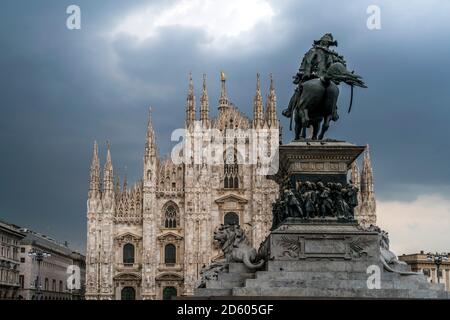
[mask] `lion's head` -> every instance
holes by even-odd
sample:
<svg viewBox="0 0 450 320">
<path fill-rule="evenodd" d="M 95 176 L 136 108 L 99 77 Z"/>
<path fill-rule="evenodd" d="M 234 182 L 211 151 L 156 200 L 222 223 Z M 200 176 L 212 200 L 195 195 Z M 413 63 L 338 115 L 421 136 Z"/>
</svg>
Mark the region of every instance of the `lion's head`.
<svg viewBox="0 0 450 320">
<path fill-rule="evenodd" d="M 233 225 L 227 225 L 221 224 L 218 228 L 214 233 L 214 240 L 218 242 L 222 251 L 226 255 L 232 252 L 233 247 L 236 247 L 243 242 L 247 240 L 244 232 L 239 225 L 231 224 Z"/>
</svg>

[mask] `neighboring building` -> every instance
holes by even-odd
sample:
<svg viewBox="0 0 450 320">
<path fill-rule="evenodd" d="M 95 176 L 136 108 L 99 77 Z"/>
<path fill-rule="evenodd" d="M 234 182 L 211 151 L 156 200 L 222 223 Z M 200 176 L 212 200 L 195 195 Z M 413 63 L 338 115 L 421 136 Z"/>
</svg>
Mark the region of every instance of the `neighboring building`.
<svg viewBox="0 0 450 320">
<path fill-rule="evenodd" d="M 401 261 L 407 262 L 406 263 L 411 266 L 411 270 L 417 272 L 422 272 L 426 275 L 428 282 L 438 283 L 438 275 L 439 277 L 439 283 L 445 284 L 446 291 L 450 291 L 450 255 L 448 256 L 449 260 L 447 261 L 442 261 L 439 271 L 439 276 L 437 273 L 437 268 L 434 262 L 427 260 L 427 254 L 422 251 L 420 253 L 410 254 L 404 254 L 398 257 Z"/>
<path fill-rule="evenodd" d="M 358 195 L 358 205 L 355 209 L 355 219 L 362 225 L 366 227 L 372 225 L 376 225 L 376 204 L 373 177 L 373 171 L 369 151 L 369 147 L 367 146 L 362 162 L 362 169 L 360 173 L 356 160 L 352 165 L 350 173 L 350 178 L 352 182 L 360 191 Z"/>
<path fill-rule="evenodd" d="M 73 265 L 77 266 L 79 268 L 80 272 L 79 289 L 72 289 L 71 292 L 72 296 L 72 300 L 83 300 L 85 299 L 85 295 L 86 273 L 86 265 L 85 256 L 77 252 L 72 252 L 71 257 L 72 257 Z M 72 284 L 75 285 L 75 280 L 74 278 Z"/>
<path fill-rule="evenodd" d="M 20 243 L 20 251 L 19 255 L 20 261 L 20 271 L 21 283 L 20 298 L 28 300 L 61 300 L 82 299 L 82 288 L 78 290 L 72 290 L 68 285 L 67 280 L 70 275 L 68 271 L 69 266 L 76 265 L 83 267 L 84 256 L 72 250 L 65 245 L 58 242 L 46 236 L 27 229 L 21 229 L 25 236 Z M 36 259 L 29 255 L 30 252 L 41 252 L 51 254 L 43 260 L 40 264 Z M 85 271 L 81 268 L 80 273 L 82 278 Z M 39 283 L 41 290 L 37 290 Z M 82 284 L 83 279 L 79 280 Z"/>
<path fill-rule="evenodd" d="M 202 267 L 221 257 L 221 253 L 214 244 L 213 232 L 222 223 L 237 223 L 244 229 L 252 246 L 258 248 L 268 233 L 272 223 L 272 204 L 278 195 L 278 184 L 257 173 L 261 165 L 259 158 L 251 164 L 238 164 L 236 159 L 249 157 L 248 147 L 243 155 L 235 149 L 223 156 L 227 161 L 215 165 L 190 163 L 174 164 L 171 159 L 162 159 L 158 154 L 152 122 L 149 117 L 144 153 L 142 180 L 129 189 L 126 179 L 121 187 L 118 177 L 114 175 L 109 144 L 102 178 L 97 146 L 95 142 L 90 173 L 90 180 L 87 209 L 86 299 L 165 299 L 175 295 L 193 295 Z M 222 72 L 221 79 L 221 92 L 218 104 L 218 117 L 210 120 L 208 95 L 204 76 L 198 121 L 192 79 L 190 78 L 186 104 L 186 130 L 191 133 L 199 126 L 205 131 L 215 128 L 223 134 L 229 129 L 253 129 L 258 135 L 263 131 L 269 129 L 268 141 L 275 141 L 278 148 L 280 126 L 277 118 L 275 90 L 271 79 L 264 111 L 259 75 L 257 75 L 256 93 L 253 102 L 253 120 L 249 119 L 230 102 L 227 95 L 225 77 Z M 368 179 L 364 178 L 365 191 L 373 197 L 373 187 Z M 371 174 L 364 166 L 363 174 Z M 366 160 L 370 167 L 370 159 Z"/>
<path fill-rule="evenodd" d="M 19 253 L 19 242 L 24 236 L 24 234 L 20 232 L 18 227 L 2 221 L 0 221 L 0 299 L 17 299 L 19 290 L 21 278 L 19 276 L 19 265 L 20 261 L 18 251 Z"/>
</svg>

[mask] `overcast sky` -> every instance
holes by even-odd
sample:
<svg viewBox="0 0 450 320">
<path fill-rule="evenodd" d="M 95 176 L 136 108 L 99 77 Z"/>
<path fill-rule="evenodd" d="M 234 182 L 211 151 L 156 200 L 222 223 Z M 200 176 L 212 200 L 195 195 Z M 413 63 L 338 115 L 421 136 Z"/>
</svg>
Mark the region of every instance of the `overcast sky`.
<svg viewBox="0 0 450 320">
<path fill-rule="evenodd" d="M 369 88 L 355 90 L 353 112 L 349 115 L 345 112 L 349 99 L 349 89 L 342 87 L 339 104 L 342 118 L 330 128 L 329 136 L 360 144 L 369 144 L 374 168 L 379 224 L 391 234 L 391 246 L 400 254 L 419 250 L 450 251 L 450 144 L 449 140 L 450 94 L 449 86 L 450 44 L 448 40 L 450 1 L 384 1 L 368 0 L 348 1 L 228 0 L 156 1 L 2 0 L 0 6 L 0 218 L 50 235 L 84 251 L 86 234 L 86 202 L 90 161 L 93 141 L 98 140 L 104 162 L 106 140 L 110 140 L 115 173 L 123 174 L 127 165 L 129 181 L 140 179 L 148 106 L 152 106 L 158 146 L 162 155 L 171 151 L 170 133 L 184 124 L 188 73 L 192 70 L 198 102 L 200 93 L 202 73 L 207 73 L 211 111 L 216 115 L 219 92 L 219 72 L 223 69 L 227 75 L 227 86 L 230 99 L 247 115 L 251 115 L 256 72 L 261 72 L 263 93 L 267 93 L 269 72 L 273 72 L 278 102 L 278 116 L 287 104 L 294 88 L 291 82 L 303 55 L 324 32 L 332 32 L 339 43 L 338 52 L 344 55 L 350 68 L 363 76 Z M 68 30 L 66 9 L 71 3 L 81 7 L 81 30 Z M 381 10 L 381 30 L 369 30 L 366 26 L 368 5 L 378 5 Z M 285 141 L 292 139 L 287 120 L 283 119 Z"/>
</svg>

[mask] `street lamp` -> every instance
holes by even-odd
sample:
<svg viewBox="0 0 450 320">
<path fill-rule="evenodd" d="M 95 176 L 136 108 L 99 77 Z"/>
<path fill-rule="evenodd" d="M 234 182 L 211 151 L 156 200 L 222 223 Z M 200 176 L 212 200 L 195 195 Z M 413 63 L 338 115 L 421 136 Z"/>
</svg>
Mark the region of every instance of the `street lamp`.
<svg viewBox="0 0 450 320">
<path fill-rule="evenodd" d="M 448 254 L 446 253 L 437 253 L 433 254 L 431 253 L 427 253 L 427 261 L 434 262 L 435 266 L 436 264 L 437 274 L 437 282 L 440 283 L 440 275 L 439 277 L 440 265 L 441 265 L 443 261 L 448 261 Z"/>
<path fill-rule="evenodd" d="M 38 262 L 38 272 L 35 285 L 37 298 L 38 296 L 43 293 L 41 291 L 42 287 L 40 279 L 40 274 L 41 262 L 46 258 L 50 257 L 52 255 L 51 254 L 40 250 L 34 249 L 27 253 L 29 257 Z"/>
</svg>

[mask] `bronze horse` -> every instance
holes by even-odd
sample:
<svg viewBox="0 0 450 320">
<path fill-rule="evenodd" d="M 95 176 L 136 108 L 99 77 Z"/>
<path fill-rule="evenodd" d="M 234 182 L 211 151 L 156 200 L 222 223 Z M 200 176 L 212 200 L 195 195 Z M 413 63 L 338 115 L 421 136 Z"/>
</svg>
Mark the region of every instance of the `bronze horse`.
<svg viewBox="0 0 450 320">
<path fill-rule="evenodd" d="M 306 131 L 309 126 L 313 126 L 312 140 L 322 140 L 329 126 L 331 120 L 337 121 L 337 115 L 336 111 L 339 92 L 338 85 L 343 82 L 351 86 L 351 97 L 349 111 L 350 113 L 353 97 L 353 86 L 367 88 L 360 76 L 348 71 L 342 63 L 336 62 L 331 65 L 324 76 L 306 81 L 302 85 L 302 91 L 300 96 L 296 102 L 291 120 L 293 119 L 295 123 L 295 140 L 306 139 Z M 319 129 L 321 122 L 322 124 L 320 134 Z"/>
</svg>

